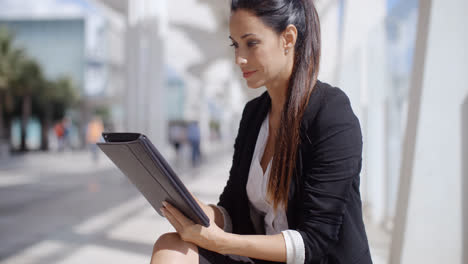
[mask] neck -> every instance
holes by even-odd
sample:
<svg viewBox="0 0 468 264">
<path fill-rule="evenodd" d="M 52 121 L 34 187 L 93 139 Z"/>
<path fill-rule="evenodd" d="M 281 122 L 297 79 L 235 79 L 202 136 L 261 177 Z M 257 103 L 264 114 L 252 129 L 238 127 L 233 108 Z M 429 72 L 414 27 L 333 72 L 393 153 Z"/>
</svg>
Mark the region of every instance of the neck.
<svg viewBox="0 0 468 264">
<path fill-rule="evenodd" d="M 283 109 L 283 106 L 286 99 L 286 92 L 287 86 L 283 87 L 267 88 L 268 92 L 271 99 L 271 104 L 270 115 L 276 118 L 279 118 Z"/>
<path fill-rule="evenodd" d="M 278 74 L 276 78 L 266 85 L 266 87 L 271 99 L 271 109 L 270 113 L 276 118 L 274 119 L 279 119 L 281 115 L 286 98 L 289 81 L 292 74 L 293 66 L 293 60 L 291 52 L 287 61 L 283 71 Z"/>
<path fill-rule="evenodd" d="M 292 66 L 288 70 L 278 76 L 275 80 L 268 84 L 266 86 L 268 93 L 271 99 L 271 114 L 278 119 L 281 115 L 286 98 L 289 81 L 292 71 Z"/>
</svg>

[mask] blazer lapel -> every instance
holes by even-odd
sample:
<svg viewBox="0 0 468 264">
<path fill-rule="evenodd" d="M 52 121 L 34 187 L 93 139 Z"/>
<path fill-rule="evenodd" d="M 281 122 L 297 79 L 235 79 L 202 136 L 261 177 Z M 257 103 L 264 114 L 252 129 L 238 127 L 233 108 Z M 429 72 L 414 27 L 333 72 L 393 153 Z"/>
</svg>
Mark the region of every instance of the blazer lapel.
<svg viewBox="0 0 468 264">
<path fill-rule="evenodd" d="M 311 95 L 301 122 L 300 133 L 301 142 L 298 147 L 295 174 L 291 183 L 288 198 L 288 208 L 286 213 L 289 227 L 294 229 L 299 222 L 301 216 L 300 209 L 300 205 L 302 198 L 302 190 L 303 184 L 301 183 L 302 179 L 303 158 L 302 149 L 305 144 L 311 144 L 311 139 L 307 136 L 308 122 L 314 119 L 319 109 L 322 102 L 322 89 L 324 88 L 321 82 L 318 81 Z M 271 106 L 271 100 L 268 93 L 264 92 L 259 98 L 246 117 L 248 118 L 248 123 L 245 144 L 243 147 L 241 160 L 239 168 L 239 174 L 241 186 L 242 197 L 245 197 L 244 202 L 245 208 L 249 208 L 246 190 L 246 186 L 251 163 L 256 143 L 261 126 Z M 250 213 L 247 209 L 247 219 L 250 219 Z"/>
<path fill-rule="evenodd" d="M 241 146 L 240 154 L 241 156 L 237 172 L 237 177 L 239 177 L 239 196 L 238 203 L 239 207 L 244 209 L 241 210 L 242 214 L 243 224 L 240 225 L 241 233 L 246 234 L 255 234 L 256 232 L 250 215 L 249 204 L 246 188 L 251 163 L 255 146 L 257 140 L 261 125 L 267 114 L 271 103 L 269 95 L 266 92 L 260 96 L 255 104 L 247 109 L 244 118 L 246 118 L 247 123 L 244 136 L 245 138 Z"/>
<path fill-rule="evenodd" d="M 261 126 L 270 108 L 271 100 L 267 92 L 265 92 L 260 96 L 259 101 L 256 105 L 252 107 L 251 113 L 249 115 L 247 137 L 245 141 L 244 152 L 243 150 L 242 160 L 240 168 L 241 185 L 244 191 L 246 186 L 251 163 L 256 143 Z"/>
</svg>

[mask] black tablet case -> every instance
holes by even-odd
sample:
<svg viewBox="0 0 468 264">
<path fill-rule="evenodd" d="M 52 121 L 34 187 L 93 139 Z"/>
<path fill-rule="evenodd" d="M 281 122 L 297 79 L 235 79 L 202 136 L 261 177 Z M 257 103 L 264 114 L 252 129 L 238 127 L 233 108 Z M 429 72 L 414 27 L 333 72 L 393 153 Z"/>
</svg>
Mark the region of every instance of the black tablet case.
<svg viewBox="0 0 468 264">
<path fill-rule="evenodd" d="M 187 190 L 185 186 L 152 143 L 145 135 L 138 133 L 102 133 L 105 142 L 96 144 L 129 179 L 143 195 L 157 212 L 161 215 L 162 201 L 166 201 L 177 208 L 195 223 L 208 227 L 209 225 L 209 219 Z"/>
</svg>

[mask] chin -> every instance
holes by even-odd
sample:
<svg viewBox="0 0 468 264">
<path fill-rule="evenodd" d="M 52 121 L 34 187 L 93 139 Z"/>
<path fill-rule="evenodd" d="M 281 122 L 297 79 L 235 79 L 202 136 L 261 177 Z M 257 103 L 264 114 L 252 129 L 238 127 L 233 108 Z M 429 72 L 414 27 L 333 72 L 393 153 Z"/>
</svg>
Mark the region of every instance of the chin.
<svg viewBox="0 0 468 264">
<path fill-rule="evenodd" d="M 264 86 L 265 84 L 265 82 L 263 81 L 255 81 L 251 82 L 247 81 L 247 86 L 252 89 L 257 89 Z"/>
</svg>

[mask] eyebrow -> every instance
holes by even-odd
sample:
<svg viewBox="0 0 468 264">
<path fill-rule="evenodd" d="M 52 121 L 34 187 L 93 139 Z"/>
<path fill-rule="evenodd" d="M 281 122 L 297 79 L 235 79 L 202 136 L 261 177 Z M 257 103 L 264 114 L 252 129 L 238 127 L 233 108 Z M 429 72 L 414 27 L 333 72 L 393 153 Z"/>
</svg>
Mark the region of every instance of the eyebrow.
<svg viewBox="0 0 468 264">
<path fill-rule="evenodd" d="M 245 35 L 241 36 L 241 39 L 243 39 L 251 35 L 256 35 L 252 33 L 246 33 L 248 34 L 243 34 Z M 235 41 L 230 35 L 229 37 L 230 39 L 234 41 Z"/>
</svg>

